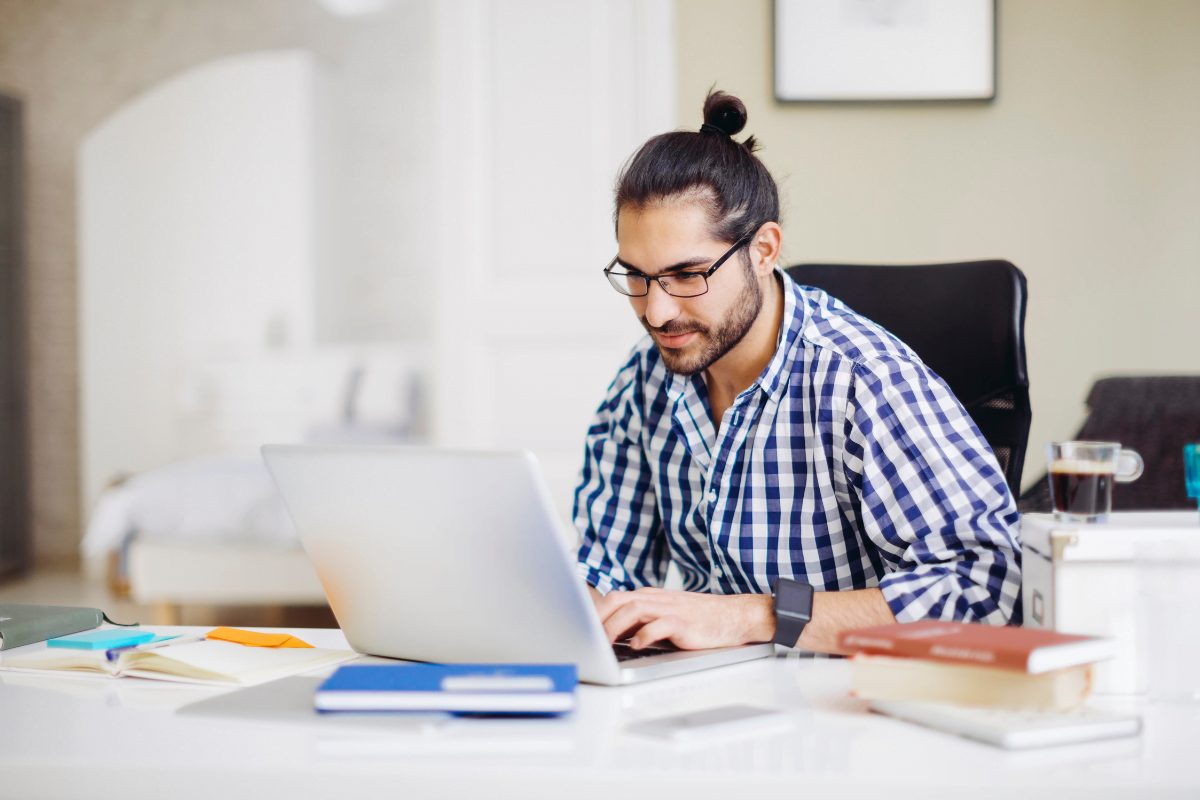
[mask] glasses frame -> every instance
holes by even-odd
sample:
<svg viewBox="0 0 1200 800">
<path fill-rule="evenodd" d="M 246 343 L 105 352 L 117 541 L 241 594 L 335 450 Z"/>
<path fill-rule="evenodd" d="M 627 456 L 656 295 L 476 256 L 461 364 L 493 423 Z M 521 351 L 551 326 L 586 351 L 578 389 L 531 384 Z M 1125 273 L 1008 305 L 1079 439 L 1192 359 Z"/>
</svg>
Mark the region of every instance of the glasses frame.
<svg viewBox="0 0 1200 800">
<path fill-rule="evenodd" d="M 704 291 L 694 295 L 676 295 L 672 293 L 664 282 L 665 278 L 673 277 L 671 274 L 655 276 L 639 275 L 647 280 L 646 291 L 640 294 L 632 294 L 619 288 L 613 278 L 613 268 L 619 263 L 619 255 L 614 257 L 603 271 L 607 280 L 614 289 L 624 296 L 633 297 L 644 297 L 649 295 L 651 280 L 657 283 L 667 295 L 684 299 L 702 296 L 708 293 L 709 289 L 708 279 L 735 253 L 752 242 L 757 230 L 739 240 L 707 269 L 703 272 L 689 274 L 697 274 L 703 277 L 705 286 Z"/>
</svg>

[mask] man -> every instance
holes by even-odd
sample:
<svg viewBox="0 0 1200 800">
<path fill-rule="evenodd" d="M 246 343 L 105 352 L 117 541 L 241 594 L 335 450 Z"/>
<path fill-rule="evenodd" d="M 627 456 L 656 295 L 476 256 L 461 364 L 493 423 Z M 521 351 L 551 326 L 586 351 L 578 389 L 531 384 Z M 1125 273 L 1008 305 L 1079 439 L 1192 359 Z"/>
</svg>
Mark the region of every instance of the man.
<svg viewBox="0 0 1200 800">
<path fill-rule="evenodd" d="M 811 619 L 793 645 L 815 652 L 838 653 L 838 634 L 849 629 L 928 618 L 1007 623 L 1019 613 L 1020 562 L 1015 506 L 993 454 L 951 391 L 902 342 L 819 290 L 797 286 L 777 267 L 782 243 L 777 187 L 754 153 L 755 140 L 733 141 L 746 122 L 744 105 L 719 91 L 708 95 L 702 131 L 664 134 L 648 141 L 622 172 L 615 201 L 619 254 L 605 272 L 649 332 L 615 379 L 588 432 L 584 469 L 575 504 L 575 521 L 583 536 L 578 561 L 611 641 L 629 634 L 636 649 L 664 639 L 689 650 L 777 639 L 777 612 L 771 593 L 777 581 L 812 584 Z M 660 589 L 671 560 L 681 569 L 685 592 Z"/>
</svg>

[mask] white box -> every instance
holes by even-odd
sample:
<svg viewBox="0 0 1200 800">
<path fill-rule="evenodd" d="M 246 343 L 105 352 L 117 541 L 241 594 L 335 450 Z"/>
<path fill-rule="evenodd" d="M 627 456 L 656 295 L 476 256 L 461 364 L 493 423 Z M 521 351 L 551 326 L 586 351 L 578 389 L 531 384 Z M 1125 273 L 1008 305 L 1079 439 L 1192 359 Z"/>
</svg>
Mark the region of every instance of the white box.
<svg viewBox="0 0 1200 800">
<path fill-rule="evenodd" d="M 1200 552 L 1200 516 L 1196 512 L 1120 512 L 1111 514 L 1106 523 L 1064 523 L 1055 521 L 1052 515 L 1026 514 L 1021 519 L 1024 626 L 1070 633 L 1105 636 L 1116 640 L 1118 654 L 1114 659 L 1097 665 L 1094 675 L 1094 692 L 1113 694 L 1151 694 L 1163 698 L 1200 699 Z"/>
</svg>

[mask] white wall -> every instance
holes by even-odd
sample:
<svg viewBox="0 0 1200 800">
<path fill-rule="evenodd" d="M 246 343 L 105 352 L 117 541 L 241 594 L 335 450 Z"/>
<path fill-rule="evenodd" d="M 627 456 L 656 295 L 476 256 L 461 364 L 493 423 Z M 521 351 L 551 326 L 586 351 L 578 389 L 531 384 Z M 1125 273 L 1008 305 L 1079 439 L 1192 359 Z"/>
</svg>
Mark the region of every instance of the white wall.
<svg viewBox="0 0 1200 800">
<path fill-rule="evenodd" d="M 238 405 L 237 390 L 267 418 L 278 405 L 266 373 L 289 373 L 286 354 L 308 349 L 313 342 L 314 202 L 314 77 L 318 69 L 310 53 L 295 50 L 257 53 L 214 61 L 161 84 L 116 113 L 84 140 L 79 152 L 81 375 L 85 509 L 115 473 L 156 467 L 183 456 L 236 444 L 238 420 L 221 421 L 223 406 Z M 280 419 L 274 428 L 283 434 L 296 420 Z"/>
<path fill-rule="evenodd" d="M 358 46 L 327 67 L 305 50 L 265 51 L 217 60 L 170 79 L 127 105 L 91 133 L 80 148 L 80 283 L 84 491 L 84 509 L 91 509 L 100 491 L 118 474 L 137 472 L 203 453 L 254 448 L 266 442 L 411 440 L 424 434 L 413 404 L 422 392 L 419 382 L 432 320 L 428 271 L 412 264 L 430 215 L 414 200 L 430 192 L 421 145 L 429 133 L 411 124 L 427 106 L 428 30 L 407 30 L 403 14 L 389 13 L 355 30 Z M 426 43 L 392 59 L 388 53 L 407 36 Z M 353 373 L 360 372 L 353 408 L 347 411 L 347 393 Z"/>
<path fill-rule="evenodd" d="M 353 19 L 347 26 L 343 46 L 321 72 L 318 116 L 322 161 L 318 185 L 318 207 L 326 240 L 319 243 L 316 306 L 317 340 L 328 343 L 432 340 L 433 309 L 429 299 L 434 290 L 433 264 L 434 180 L 432 98 L 433 3 L 408 0 Z"/>
</svg>

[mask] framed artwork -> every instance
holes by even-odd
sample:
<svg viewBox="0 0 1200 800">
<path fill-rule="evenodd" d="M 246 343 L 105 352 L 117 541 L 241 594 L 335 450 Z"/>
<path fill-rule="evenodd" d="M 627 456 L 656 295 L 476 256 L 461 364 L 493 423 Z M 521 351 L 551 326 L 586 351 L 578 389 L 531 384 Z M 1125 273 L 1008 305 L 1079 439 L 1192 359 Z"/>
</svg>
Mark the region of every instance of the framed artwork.
<svg viewBox="0 0 1200 800">
<path fill-rule="evenodd" d="M 996 72 L 996 0 L 774 0 L 774 75 L 776 100 L 784 102 L 990 101 L 995 98 Z"/>
</svg>

